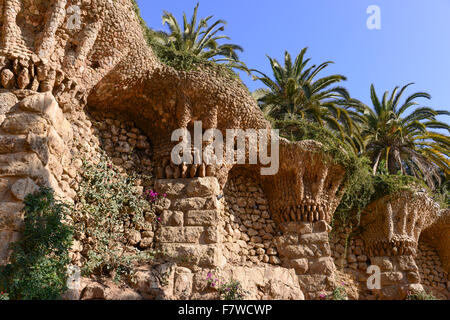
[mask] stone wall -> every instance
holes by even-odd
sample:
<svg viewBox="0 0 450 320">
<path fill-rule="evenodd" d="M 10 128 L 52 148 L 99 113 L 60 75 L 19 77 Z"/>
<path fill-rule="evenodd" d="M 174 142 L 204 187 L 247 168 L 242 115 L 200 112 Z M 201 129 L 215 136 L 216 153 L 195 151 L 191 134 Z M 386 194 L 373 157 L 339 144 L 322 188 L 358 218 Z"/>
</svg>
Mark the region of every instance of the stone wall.
<svg viewBox="0 0 450 320">
<path fill-rule="evenodd" d="M 443 294 L 445 298 L 450 297 L 450 278 L 448 273 L 443 268 L 441 260 L 435 247 L 430 243 L 424 240 L 419 240 L 418 252 L 416 257 L 417 267 L 418 265 L 421 281 L 421 283 L 427 288 L 433 291 L 433 288 L 439 293 Z"/>
<path fill-rule="evenodd" d="M 266 197 L 260 185 L 257 180 L 247 175 L 241 175 L 232 171 L 229 176 L 227 183 L 224 189 L 225 203 L 225 213 L 223 218 L 226 222 L 225 226 L 226 236 L 225 249 L 232 262 L 249 266 L 253 264 L 268 263 L 276 265 L 280 264 L 277 250 L 273 241 L 276 234 L 277 227 L 271 217 Z"/>
<path fill-rule="evenodd" d="M 350 269 L 357 270 L 366 271 L 368 266 L 368 258 L 366 254 L 363 241 L 360 236 L 351 236 L 344 232 L 340 233 L 333 231 L 330 237 L 330 244 L 332 252 L 333 257 L 335 261 L 336 266 L 341 269 Z"/>
<path fill-rule="evenodd" d="M 347 238 L 353 230 L 336 229 L 331 239 L 329 224 L 345 190 L 345 170 L 322 151 L 320 143 L 313 141 L 292 143 L 282 139 L 280 143 L 280 172 L 273 176 L 255 177 L 250 169 L 236 170 L 229 166 L 214 168 L 205 164 L 173 166 L 168 157 L 173 143 L 168 141 L 172 131 L 179 128 L 191 128 L 194 120 L 202 121 L 205 128 L 229 129 L 270 128 L 256 102 L 239 81 L 210 68 L 201 66 L 189 72 L 176 70 L 160 62 L 147 44 L 130 0 L 102 0 L 80 1 L 63 0 L 41 1 L 0 0 L 0 221 L 0 264 L 8 262 L 8 244 L 19 238 L 23 214 L 23 198 L 39 186 L 52 187 L 58 196 L 77 205 L 77 189 L 80 183 L 83 160 L 97 162 L 104 151 L 123 175 L 154 175 L 157 180 L 138 181 L 135 187 L 141 191 L 153 189 L 167 196 L 157 210 L 161 223 L 148 229 L 137 229 L 130 225 L 126 226 L 125 235 L 130 246 L 139 250 L 156 249 L 158 259 L 136 267 L 137 283 L 121 290 L 106 280 L 83 279 L 74 298 L 127 298 L 200 299 L 217 298 L 217 290 L 209 286 L 206 278 L 209 271 L 223 281 L 240 280 L 252 299 L 304 299 L 316 299 L 336 288 L 336 266 L 359 283 L 362 298 L 403 298 L 407 289 L 420 287 L 420 283 L 443 290 L 444 280 L 437 257 L 425 244 L 416 248 L 422 230 L 427 230 L 429 242 L 437 250 L 444 270 L 449 271 L 448 212 L 436 218 L 436 204 L 419 191 L 412 194 L 403 194 L 403 200 L 385 198 L 369 205 L 362 220 L 363 233 Z M 367 277 L 365 270 L 370 263 L 382 267 L 384 291 L 366 292 L 364 284 Z M 89 241 L 78 233 L 71 254 L 73 266 L 82 267 Z M 74 4 L 79 5 L 81 22 L 78 28 L 68 28 L 70 13 L 67 9 Z"/>
<path fill-rule="evenodd" d="M 245 289 L 245 299 L 254 300 L 303 300 L 304 298 L 293 270 L 268 265 L 248 267 L 238 266 L 228 267 L 219 270 L 189 268 L 173 263 L 160 263 L 137 268 L 134 277 L 134 282 L 131 286 L 119 287 L 111 281 L 106 281 L 101 283 L 85 278 L 80 284 L 82 300 L 130 300 L 155 299 L 172 300 L 176 299 L 193 300 L 215 300 L 219 298 L 219 293 L 216 287 L 211 286 L 208 282 L 208 273 L 212 275 L 223 283 L 233 280 L 239 281 Z"/>
<path fill-rule="evenodd" d="M 152 159 L 153 155 L 149 139 L 140 129 L 136 127 L 133 121 L 120 120 L 123 116 L 115 114 L 107 116 L 101 115 L 93 113 L 93 127 L 92 134 L 100 138 L 99 143 L 100 148 L 106 152 L 114 164 L 119 167 L 130 173 L 143 174 L 153 176 L 153 163 Z"/>
</svg>

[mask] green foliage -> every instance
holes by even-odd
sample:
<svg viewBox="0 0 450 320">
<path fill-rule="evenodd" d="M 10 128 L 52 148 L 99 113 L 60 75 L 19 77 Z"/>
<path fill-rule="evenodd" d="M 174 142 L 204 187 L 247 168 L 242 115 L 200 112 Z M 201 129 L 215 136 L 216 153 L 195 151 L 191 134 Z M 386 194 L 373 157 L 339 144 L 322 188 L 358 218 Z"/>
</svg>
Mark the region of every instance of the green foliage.
<svg viewBox="0 0 450 320">
<path fill-rule="evenodd" d="M 5 301 L 10 300 L 8 293 L 2 292 L 0 292 L 0 301 Z"/>
<path fill-rule="evenodd" d="M 205 59 L 200 58 L 189 52 L 181 52 L 169 47 L 164 46 L 150 39 L 150 44 L 154 52 L 161 62 L 177 70 L 186 71 L 190 71 L 195 69 L 199 66 L 206 63 Z"/>
<path fill-rule="evenodd" d="M 138 17 L 140 23 L 145 37 L 149 45 L 160 61 L 166 65 L 180 71 L 204 70 L 205 68 L 213 72 L 217 73 L 217 75 L 232 80 L 238 80 L 241 85 L 246 88 L 246 87 L 240 80 L 239 75 L 232 70 L 237 69 L 242 70 L 248 73 L 249 71 L 243 62 L 231 59 L 226 61 L 228 63 L 215 63 L 220 61 L 218 60 L 209 61 L 207 56 L 197 54 L 191 50 L 181 50 L 164 40 L 171 38 L 163 32 L 157 32 L 149 28 L 140 15 L 140 10 L 135 0 L 132 0 L 135 13 Z"/>
<path fill-rule="evenodd" d="M 229 282 L 221 284 L 218 278 L 214 279 L 213 274 L 209 272 L 206 279 L 211 287 L 218 290 L 219 294 L 221 300 L 243 300 L 247 293 L 242 287 L 241 283 L 238 281 L 233 279 Z"/>
<path fill-rule="evenodd" d="M 53 191 L 49 189 L 42 189 L 37 193 L 28 195 L 24 201 L 25 205 L 24 209 L 25 213 L 24 228 L 21 239 L 12 245 L 11 263 L 6 266 L 0 268 L 0 289 L 8 292 L 9 298 L 16 300 L 54 300 L 59 299 L 66 289 L 67 273 L 67 268 L 70 261 L 68 254 L 72 241 L 73 231 L 71 227 L 63 223 L 69 211 L 70 207 L 54 199 Z"/>
<path fill-rule="evenodd" d="M 354 143 L 361 139 L 352 139 L 357 137 L 358 131 L 354 129 L 352 114 L 346 107 L 341 107 L 341 102 L 349 100 L 350 96 L 346 89 L 335 85 L 347 79 L 341 75 L 331 75 L 318 79 L 319 74 L 333 62 L 327 61 L 319 65 L 308 65 L 311 59 L 306 59 L 307 48 L 303 48 L 294 61 L 286 50 L 283 67 L 276 59 L 268 57 L 273 75 L 271 77 L 257 70 L 252 70 L 260 75 L 254 78 L 260 81 L 268 88 L 255 91 L 254 95 L 264 113 L 278 120 L 291 120 L 302 119 L 311 121 L 322 127 L 326 127 L 334 131 L 344 141 L 357 150 L 358 146 Z"/>
<path fill-rule="evenodd" d="M 135 186 L 136 177 L 131 177 L 121 174 L 108 160 L 103 154 L 101 161 L 96 164 L 84 161 L 82 180 L 77 191 L 78 201 L 73 217 L 77 237 L 85 240 L 87 248 L 87 260 L 82 269 L 83 273 L 87 275 L 94 273 L 99 274 L 114 275 L 116 280 L 120 280 L 122 276 L 130 274 L 133 263 L 147 260 L 153 257 L 151 252 L 143 252 L 136 248 L 129 246 L 126 236 L 127 231 L 134 230 L 151 229 L 150 225 L 155 219 L 154 206 L 144 198 L 143 194 Z"/>
<path fill-rule="evenodd" d="M 230 282 L 221 285 L 218 289 L 221 297 L 221 300 L 243 300 L 245 296 L 245 291 L 244 291 L 240 282 L 232 279 Z"/>
<path fill-rule="evenodd" d="M 377 95 L 374 85 L 370 87 L 372 108 L 357 100 L 351 99 L 346 102 L 347 106 L 354 109 L 356 113 L 362 114 L 361 133 L 365 142 L 365 153 L 371 158 L 374 175 L 381 165 L 380 161 L 384 160 L 385 170 L 391 174 L 395 174 L 400 171 L 403 175 L 410 175 L 425 181 L 433 190 L 441 181 L 441 173 L 448 177 L 450 173 L 449 151 L 450 138 L 446 135 L 431 130 L 436 129 L 450 131 L 450 126 L 446 123 L 438 121 L 436 117 L 442 115 L 450 115 L 449 111 L 435 110 L 429 107 L 420 106 L 415 100 L 419 98 L 431 99 L 430 94 L 423 92 L 418 92 L 411 95 L 402 102 L 402 96 L 411 83 L 400 89 L 396 87 L 392 93 L 386 91 L 381 100 Z"/>
<path fill-rule="evenodd" d="M 423 188 L 428 191 L 425 184 L 421 181 L 414 177 L 400 174 L 393 175 L 387 174 L 379 174 L 374 177 L 374 181 L 375 191 L 372 196 L 372 200 L 376 200 L 381 198 L 387 195 L 394 195 L 400 191 L 409 190 L 413 189 L 415 187 L 419 187 Z"/>
<path fill-rule="evenodd" d="M 327 300 L 348 300 L 348 296 L 345 288 L 341 286 L 337 286 L 333 291 L 327 298 Z"/>
<path fill-rule="evenodd" d="M 194 55 L 201 58 L 214 61 L 239 62 L 238 51 L 243 51 L 243 48 L 237 45 L 228 43 L 222 44 L 218 42 L 224 39 L 230 40 L 230 38 L 221 34 L 225 29 L 226 21 L 219 20 L 209 23 L 213 16 L 209 16 L 205 18 L 198 19 L 198 3 L 194 9 L 192 17 L 188 20 L 185 13 L 183 15 L 183 26 L 181 27 L 179 23 L 172 13 L 165 11 L 162 19 L 163 25 L 167 25 L 169 32 L 161 31 L 153 31 L 153 39 L 167 47 L 173 48 L 180 52 L 189 52 Z M 215 57 L 222 57 L 218 59 Z"/>
<path fill-rule="evenodd" d="M 415 293 L 408 292 L 408 294 L 406 300 L 440 300 L 432 294 L 430 293 L 426 293 L 424 290 L 423 292 Z"/>
<path fill-rule="evenodd" d="M 248 89 L 242 81 L 239 75 L 232 68 L 240 68 L 235 64 L 219 64 L 196 56 L 188 52 L 182 52 L 178 51 L 173 48 L 164 46 L 155 41 L 150 37 L 149 43 L 153 51 L 161 62 L 168 66 L 180 71 L 200 71 L 207 72 L 217 77 L 236 84 L 250 93 Z M 246 71 L 244 66 L 242 70 Z"/>
<path fill-rule="evenodd" d="M 446 180 L 435 191 L 433 195 L 434 199 L 439 203 L 441 208 L 443 209 L 450 208 L 450 180 Z"/>
</svg>

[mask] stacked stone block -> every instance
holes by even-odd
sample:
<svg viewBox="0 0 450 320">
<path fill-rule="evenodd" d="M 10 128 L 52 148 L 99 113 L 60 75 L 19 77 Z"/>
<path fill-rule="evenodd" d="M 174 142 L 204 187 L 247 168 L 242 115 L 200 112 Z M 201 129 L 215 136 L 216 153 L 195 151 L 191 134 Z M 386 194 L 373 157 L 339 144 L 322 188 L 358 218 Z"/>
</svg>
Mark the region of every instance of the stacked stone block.
<svg viewBox="0 0 450 320">
<path fill-rule="evenodd" d="M 328 234 L 331 228 L 324 220 L 312 223 L 306 222 L 294 222 L 284 223 L 280 225 L 282 235 L 275 238 L 275 242 L 282 262 L 282 266 L 295 269 L 297 275 L 302 289 L 307 299 L 315 299 L 319 298 L 320 294 L 328 294 L 333 290 L 335 265 L 332 257 L 328 238 Z"/>
<path fill-rule="evenodd" d="M 0 264 L 7 263 L 9 254 L 9 244 L 18 239 L 23 221 L 23 201 L 28 194 L 37 191 L 39 186 L 51 187 L 59 197 L 72 197 L 76 195 L 68 183 L 77 175 L 69 169 L 71 162 L 70 153 L 66 143 L 72 139 L 72 129 L 55 99 L 50 92 L 37 94 L 32 92 L 19 90 L 14 92 L 0 92 Z"/>
<path fill-rule="evenodd" d="M 203 267 L 216 267 L 223 266 L 227 261 L 222 254 L 223 230 L 223 223 L 219 218 L 219 212 L 224 208 L 218 199 L 220 188 L 216 178 L 212 177 L 205 178 L 166 180 L 156 180 L 155 189 L 160 195 L 166 195 L 167 203 L 160 218 L 160 228 L 156 231 L 155 240 L 157 249 L 167 258 L 188 265 L 194 264 Z"/>
<path fill-rule="evenodd" d="M 381 290 L 375 289 L 371 290 L 374 295 L 379 299 L 385 299 L 389 300 L 396 299 L 405 299 L 408 292 L 419 292 L 423 291 L 419 271 L 414 258 L 412 255 L 400 255 L 396 256 L 379 256 L 371 257 L 370 260 L 371 265 L 374 265 L 379 267 L 381 271 Z"/>
</svg>

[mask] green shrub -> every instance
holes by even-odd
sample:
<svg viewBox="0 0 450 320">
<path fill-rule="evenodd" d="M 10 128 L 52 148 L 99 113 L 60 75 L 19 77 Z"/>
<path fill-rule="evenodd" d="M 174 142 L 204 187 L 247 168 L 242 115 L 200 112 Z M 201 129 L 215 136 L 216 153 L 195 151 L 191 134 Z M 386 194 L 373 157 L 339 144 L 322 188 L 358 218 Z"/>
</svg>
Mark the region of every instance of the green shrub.
<svg viewBox="0 0 450 320">
<path fill-rule="evenodd" d="M 248 92 L 249 92 L 248 88 L 242 81 L 237 73 L 233 71 L 233 67 L 243 70 L 249 74 L 249 71 L 244 64 L 222 64 L 201 58 L 189 52 L 183 52 L 175 50 L 174 48 L 165 46 L 154 40 L 154 31 L 148 27 L 146 23 L 141 17 L 139 8 L 135 0 L 132 0 L 134 11 L 138 18 L 145 38 L 148 44 L 152 49 L 159 61 L 168 66 L 180 71 L 188 71 L 199 70 L 211 72 L 222 78 L 226 79 L 230 81 L 234 81 Z"/>
<path fill-rule="evenodd" d="M 20 240 L 12 245 L 11 263 L 0 268 L 0 290 L 8 292 L 9 298 L 15 300 L 53 300 L 60 299 L 62 294 L 66 291 L 67 269 L 70 260 L 68 254 L 72 241 L 73 231 L 71 227 L 63 223 L 70 207 L 54 199 L 53 191 L 49 189 L 42 189 L 37 193 L 28 195 L 25 199 L 25 208 L 24 229 Z"/>
<path fill-rule="evenodd" d="M 84 246 L 87 250 L 86 255 L 87 260 L 84 264 L 82 270 L 84 275 L 98 274 L 105 275 L 113 275 L 116 281 L 124 275 L 130 275 L 133 262 L 144 261 L 152 258 L 154 253 L 141 251 L 136 247 L 127 246 L 126 230 L 134 230 L 151 229 L 151 223 L 155 220 L 154 204 L 145 199 L 142 192 L 136 188 L 136 176 L 123 175 L 109 161 L 104 154 L 98 164 L 84 161 L 82 176 L 77 192 L 78 200 L 73 215 L 76 237 L 83 241 Z"/>
<path fill-rule="evenodd" d="M 348 296 L 345 288 L 340 286 L 337 286 L 333 291 L 327 298 L 329 300 L 348 300 Z"/>
<path fill-rule="evenodd" d="M 219 292 L 220 294 L 221 300 L 243 300 L 245 296 L 245 293 L 240 282 L 232 279 L 229 283 L 222 284 L 219 288 Z"/>
<path fill-rule="evenodd" d="M 424 291 L 425 292 L 414 293 L 408 292 L 406 300 L 440 300 L 432 294 L 431 293 L 427 293 Z"/>
<path fill-rule="evenodd" d="M 374 177 L 374 185 L 375 191 L 372 196 L 372 200 L 376 200 L 381 198 L 387 195 L 393 195 L 401 191 L 405 190 L 409 190 L 420 187 L 427 191 L 429 191 L 425 184 L 416 178 L 410 176 L 399 174 L 395 175 L 383 174 L 379 174 Z"/>
</svg>

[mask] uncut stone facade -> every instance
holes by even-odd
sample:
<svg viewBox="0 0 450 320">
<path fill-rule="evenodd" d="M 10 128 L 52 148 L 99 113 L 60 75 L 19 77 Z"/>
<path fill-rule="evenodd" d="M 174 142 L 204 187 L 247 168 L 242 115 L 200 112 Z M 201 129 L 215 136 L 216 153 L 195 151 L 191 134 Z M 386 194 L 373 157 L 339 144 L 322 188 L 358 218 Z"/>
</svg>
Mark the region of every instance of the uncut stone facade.
<svg viewBox="0 0 450 320">
<path fill-rule="evenodd" d="M 246 299 L 322 299 L 342 284 L 344 278 L 353 299 L 404 299 L 408 291 L 430 291 L 444 299 L 449 299 L 450 235 L 449 211 L 443 210 L 421 190 L 404 192 L 372 202 L 362 213 L 360 226 L 342 227 L 332 219 L 346 188 L 344 168 L 332 161 L 331 156 L 321 151 L 321 144 L 314 141 L 290 142 L 280 139 L 280 171 L 273 176 L 260 176 L 258 166 L 242 166 L 174 165 L 169 158 L 174 143 L 169 139 L 173 129 L 184 128 L 192 131 L 193 121 L 202 121 L 204 129 L 261 129 L 270 127 L 253 98 L 239 81 L 212 68 L 198 68 L 191 71 L 178 71 L 160 62 L 147 43 L 131 0 L 51 0 L 0 0 L 0 200 L 0 265 L 8 263 L 11 243 L 20 238 L 23 221 L 23 199 L 41 187 L 51 187 L 59 198 L 77 205 L 77 191 L 82 178 L 83 161 L 97 162 L 104 154 L 123 175 L 141 174 L 152 178 L 136 182 L 136 190 L 154 190 L 167 196 L 157 210 L 158 222 L 139 229 L 130 223 L 125 226 L 126 246 L 145 252 L 151 250 L 157 252 L 157 257 L 139 265 L 134 270 L 135 280 L 119 288 L 111 279 L 70 278 L 68 299 L 216 299 L 218 291 L 207 282 L 208 272 L 224 281 L 238 280 L 247 292 Z M 72 267 L 76 272 L 85 262 L 90 239 L 78 232 L 70 254 Z M 367 290 L 367 267 L 376 264 L 382 269 L 382 290 Z"/>
</svg>

